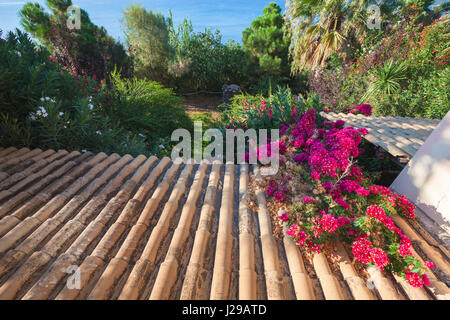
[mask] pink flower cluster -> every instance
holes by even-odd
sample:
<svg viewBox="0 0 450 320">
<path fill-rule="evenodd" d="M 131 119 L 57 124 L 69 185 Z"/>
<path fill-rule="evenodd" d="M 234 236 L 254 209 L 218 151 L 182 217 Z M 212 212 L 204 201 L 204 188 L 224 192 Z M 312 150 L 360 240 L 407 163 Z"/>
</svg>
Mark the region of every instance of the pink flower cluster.
<svg viewBox="0 0 450 320">
<path fill-rule="evenodd" d="M 359 153 L 358 145 L 361 143 L 361 135 L 367 134 L 367 130 L 356 130 L 350 127 L 342 128 L 346 122 L 340 120 L 333 122 L 326 121 L 325 126 L 331 126 L 328 131 L 324 128 L 316 129 L 315 125 L 316 117 L 314 110 L 308 110 L 301 118 L 291 133 L 292 138 L 291 145 L 303 151 L 294 157 L 294 162 L 303 162 L 307 161 L 312 171 L 311 175 L 313 179 L 319 179 L 322 175 L 326 177 L 336 177 L 339 171 L 345 171 L 349 165 L 349 157 L 358 157 Z"/>
<path fill-rule="evenodd" d="M 418 263 L 412 255 L 411 242 L 394 223 L 386 213 L 393 209 L 409 218 L 414 218 L 415 206 L 408 201 L 405 196 L 397 195 L 384 186 L 369 185 L 360 168 L 353 159 L 357 158 L 363 150 L 359 146 L 362 140 L 362 136 L 368 134 L 368 130 L 364 128 L 357 129 L 345 126 L 345 122 L 341 120 L 334 122 L 324 121 L 320 128 L 316 126 L 316 110 L 308 110 L 295 125 L 281 125 L 282 132 L 288 135 L 288 140 L 283 139 L 279 143 L 280 151 L 285 152 L 288 148 L 284 141 L 288 141 L 288 145 L 296 151 L 293 160 L 308 169 L 312 179 L 319 180 L 325 192 L 337 206 L 332 204 L 326 197 L 304 197 L 300 205 L 303 211 L 293 225 L 289 215 L 284 213 L 278 217 L 282 222 L 287 222 L 290 226 L 286 233 L 299 245 L 303 245 L 311 254 L 320 252 L 325 242 L 333 239 L 330 235 L 344 237 L 340 240 L 350 241 L 355 258 L 365 264 L 373 264 L 382 270 L 386 268 L 407 275 L 411 285 L 420 285 L 421 281 L 426 284 L 426 275 L 414 275 L 411 270 L 403 271 L 390 262 L 401 259 L 411 265 Z M 271 180 L 266 190 L 267 194 L 279 202 L 285 201 L 287 189 L 284 184 Z M 362 205 L 366 207 L 365 218 L 356 222 L 359 213 L 354 210 Z M 370 115 L 371 106 L 367 105 L 355 107 L 356 111 Z M 387 247 L 386 243 L 395 244 L 395 247 Z M 368 232 L 363 228 L 369 228 Z"/>
<path fill-rule="evenodd" d="M 313 203 L 316 201 L 313 199 L 308 197 L 304 197 L 302 200 L 303 202 L 308 203 Z"/>
<path fill-rule="evenodd" d="M 286 199 L 286 193 L 288 192 L 288 188 L 283 184 L 279 184 L 274 180 L 270 180 L 269 183 L 268 187 L 266 189 L 266 194 L 274 197 L 275 201 L 280 202 L 284 202 Z"/>
<path fill-rule="evenodd" d="M 395 233 L 399 237 L 400 241 L 400 247 L 398 251 L 399 254 L 404 257 L 407 255 L 412 255 L 411 251 L 409 250 L 411 246 L 411 241 L 407 236 L 402 233 L 401 229 L 395 226 L 395 225 L 391 218 L 386 216 L 384 209 L 376 205 L 370 205 L 366 210 L 366 214 L 370 217 L 381 223 L 388 229 Z"/>
<path fill-rule="evenodd" d="M 356 114 L 363 114 L 366 116 L 370 116 L 372 112 L 372 107 L 368 104 L 363 104 L 359 106 L 355 106 L 351 111 L 350 109 L 349 113 Z"/>
<path fill-rule="evenodd" d="M 353 243 L 352 247 L 352 251 L 356 259 L 360 261 L 365 264 L 374 263 L 380 270 L 384 270 L 384 269 L 390 262 L 388 257 L 386 253 L 380 248 L 373 247 L 373 244 L 367 238 L 363 237 L 358 237 Z"/>
<path fill-rule="evenodd" d="M 391 203 L 393 207 L 396 207 L 398 212 L 408 218 L 412 219 L 416 218 L 414 213 L 416 206 L 407 200 L 406 196 L 393 193 L 391 190 L 383 186 L 373 185 L 369 187 L 371 194 L 375 195 L 379 195 L 387 199 Z"/>
<path fill-rule="evenodd" d="M 404 271 L 405 277 L 409 284 L 414 287 L 419 288 L 423 287 L 423 285 L 429 286 L 430 284 L 428 276 L 425 274 L 421 275 L 416 272 L 412 272 L 409 268 Z"/>
<path fill-rule="evenodd" d="M 337 231 L 342 226 L 350 224 L 352 222 L 348 219 L 344 218 L 340 216 L 337 218 L 330 214 L 326 214 L 326 212 L 322 210 L 322 216 L 320 219 L 316 220 L 317 224 L 312 227 L 312 229 L 314 232 L 316 238 L 319 238 L 322 233 L 325 232 L 331 234 Z"/>
<path fill-rule="evenodd" d="M 401 214 L 402 214 L 408 218 L 412 219 L 416 218 L 414 212 L 416 208 L 416 206 L 407 200 L 406 196 L 402 195 L 399 195 L 395 194 L 396 205 Z"/>
<path fill-rule="evenodd" d="M 279 219 L 284 222 L 288 221 L 289 217 L 287 213 L 285 212 L 279 216 Z"/>
</svg>

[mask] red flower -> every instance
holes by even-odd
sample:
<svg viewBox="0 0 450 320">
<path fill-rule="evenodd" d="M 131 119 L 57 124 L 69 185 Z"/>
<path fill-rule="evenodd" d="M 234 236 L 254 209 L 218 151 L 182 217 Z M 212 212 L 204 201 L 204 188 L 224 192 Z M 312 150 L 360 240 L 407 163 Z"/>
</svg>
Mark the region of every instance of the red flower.
<svg viewBox="0 0 450 320">
<path fill-rule="evenodd" d="M 424 283 L 426 286 L 430 286 L 430 282 L 428 276 L 425 274 L 422 275 L 424 282 Z"/>
<path fill-rule="evenodd" d="M 371 254 L 372 243 L 367 239 L 359 237 L 353 242 L 352 249 L 353 255 L 354 255 L 356 259 L 365 264 L 367 264 L 371 262 L 372 261 Z"/>
<path fill-rule="evenodd" d="M 276 191 L 278 192 L 274 192 L 273 196 L 276 201 L 279 202 L 284 202 L 286 198 L 286 194 L 280 191 Z"/>
<path fill-rule="evenodd" d="M 296 237 L 296 235 L 298 228 L 296 224 L 292 224 L 288 230 L 286 231 L 286 235 L 287 235 L 294 238 Z"/>
<path fill-rule="evenodd" d="M 375 263 L 376 266 L 380 268 L 380 270 L 384 270 L 384 267 L 388 265 L 390 262 L 386 253 L 380 248 L 372 248 L 370 251 L 371 258 L 373 263 Z"/>
<path fill-rule="evenodd" d="M 366 210 L 366 214 L 371 217 L 376 219 L 377 221 L 381 222 L 385 216 L 384 209 L 376 205 L 370 205 Z"/>
<path fill-rule="evenodd" d="M 423 287 L 424 283 L 424 281 L 422 277 L 421 277 L 419 273 L 412 272 L 408 269 L 403 273 L 405 273 L 405 277 L 408 282 L 411 286 L 419 288 Z"/>
<path fill-rule="evenodd" d="M 318 171 L 314 171 L 311 173 L 311 177 L 316 180 L 320 179 L 320 173 L 316 172 Z"/>
<path fill-rule="evenodd" d="M 316 201 L 313 199 L 308 197 L 304 197 L 302 200 L 303 202 L 308 203 L 313 203 Z"/>
<path fill-rule="evenodd" d="M 270 196 L 274 194 L 275 191 L 274 188 L 273 188 L 269 186 L 268 188 L 267 186 L 266 193 L 266 194 Z"/>
<path fill-rule="evenodd" d="M 283 213 L 283 214 L 279 216 L 279 219 L 284 222 L 286 222 L 289 218 L 287 214 L 288 213 Z"/>
</svg>

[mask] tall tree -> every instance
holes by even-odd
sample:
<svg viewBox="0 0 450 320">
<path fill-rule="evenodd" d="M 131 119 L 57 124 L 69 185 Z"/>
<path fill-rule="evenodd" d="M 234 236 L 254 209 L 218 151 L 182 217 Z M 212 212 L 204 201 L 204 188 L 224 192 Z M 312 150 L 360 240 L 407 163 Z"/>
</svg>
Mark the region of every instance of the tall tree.
<svg viewBox="0 0 450 320">
<path fill-rule="evenodd" d="M 344 26 L 345 19 L 348 17 L 348 9 L 345 5 L 346 0 L 289 0 L 288 13 L 291 19 L 293 50 L 293 67 L 294 71 L 299 71 L 306 67 L 310 68 L 314 68 L 320 65 L 324 65 L 327 59 L 332 53 L 342 49 L 345 41 Z"/>
<path fill-rule="evenodd" d="M 281 13 L 281 9 L 276 3 L 272 2 L 263 10 L 263 15 L 258 17 L 252 21 L 251 26 L 244 30 L 242 39 L 244 48 L 253 55 L 262 71 L 267 75 L 276 76 L 281 76 L 289 74 L 288 50 L 289 48 L 289 36 L 285 34 L 284 19 Z"/>
<path fill-rule="evenodd" d="M 34 37 L 38 39 L 52 53 L 53 59 L 61 64 L 76 75 L 85 76 L 91 76 L 98 80 L 106 78 L 110 71 L 116 68 L 125 76 L 131 75 L 132 69 L 131 60 L 122 44 L 121 44 L 108 35 L 105 29 L 97 26 L 91 22 L 87 12 L 81 9 L 80 12 L 80 28 L 69 28 L 67 22 L 70 18 L 67 10 L 72 4 L 71 0 L 47 0 L 47 5 L 50 9 L 51 13 L 45 12 L 43 7 L 36 3 L 26 3 L 20 12 L 22 26 Z"/>
<path fill-rule="evenodd" d="M 125 30 L 125 34 L 130 50 L 135 57 L 135 72 L 138 77 L 146 77 L 149 79 L 166 82 L 170 63 L 173 58 L 174 51 L 170 43 L 169 31 L 170 19 L 166 18 L 160 13 L 154 13 L 150 10 L 147 10 L 139 5 L 135 4 L 127 7 L 124 13 L 123 25 Z"/>
</svg>

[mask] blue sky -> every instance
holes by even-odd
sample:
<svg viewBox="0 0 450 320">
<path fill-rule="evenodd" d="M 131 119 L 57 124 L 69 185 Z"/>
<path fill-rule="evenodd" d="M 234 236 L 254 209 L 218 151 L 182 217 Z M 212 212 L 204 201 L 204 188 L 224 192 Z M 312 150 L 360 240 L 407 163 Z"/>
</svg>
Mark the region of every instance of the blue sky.
<svg viewBox="0 0 450 320">
<path fill-rule="evenodd" d="M 283 11 L 285 10 L 285 0 L 192 0 L 143 0 L 139 1 L 123 0 L 72 0 L 73 4 L 77 5 L 88 12 L 91 19 L 95 24 L 103 26 L 107 29 L 108 33 L 117 39 L 124 41 L 124 37 L 120 21 L 122 17 L 122 13 L 129 4 L 134 3 L 139 3 L 148 9 L 160 12 L 167 16 L 170 8 L 172 11 L 175 25 L 179 25 L 185 17 L 190 18 L 193 24 L 195 31 L 202 31 L 207 27 L 220 30 L 223 36 L 224 41 L 232 39 L 240 42 L 243 30 L 250 25 L 252 20 L 262 14 L 263 8 L 273 1 L 280 5 Z M 6 0 L 0 0 L 0 28 L 5 32 L 20 26 L 18 13 L 23 6 L 28 1 Z M 30 2 L 37 2 L 45 7 L 46 0 L 36 0 Z"/>
</svg>

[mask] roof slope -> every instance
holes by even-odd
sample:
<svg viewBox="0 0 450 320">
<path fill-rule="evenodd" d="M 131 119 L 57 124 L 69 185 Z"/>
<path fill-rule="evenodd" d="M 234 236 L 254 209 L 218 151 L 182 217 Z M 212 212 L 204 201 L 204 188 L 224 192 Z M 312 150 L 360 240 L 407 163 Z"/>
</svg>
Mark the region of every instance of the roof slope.
<svg viewBox="0 0 450 320">
<path fill-rule="evenodd" d="M 448 252 L 434 244 L 432 238 L 419 232 L 413 226 L 398 217 L 395 221 L 413 241 L 415 249 L 425 259 L 433 261 L 437 266 L 431 277 L 431 289 L 414 289 L 400 279 L 387 274 L 380 275 L 378 289 L 370 289 L 351 263 L 345 248 L 338 246 L 339 263 L 333 266 L 324 254 L 316 255 L 311 265 L 304 259 L 298 247 L 286 239 L 282 242 L 273 238 L 263 190 L 257 192 L 259 212 L 252 212 L 246 205 L 246 195 L 249 175 L 258 174 L 259 168 L 250 168 L 246 165 L 198 164 L 177 164 L 168 159 L 124 156 L 47 150 L 48 151 L 8 148 L 0 150 L 0 299 L 437 299 L 448 299 L 450 266 Z"/>
<path fill-rule="evenodd" d="M 414 155 L 434 129 L 436 128 L 440 121 L 435 119 L 401 117 L 379 116 L 369 116 L 330 112 L 328 113 L 322 112 L 321 115 L 330 121 L 335 121 L 340 119 L 345 121 L 346 125 L 358 128 L 365 128 L 369 129 L 369 134 L 365 136 L 368 141 L 382 148 L 398 159 L 401 163 L 407 163 Z"/>
</svg>

